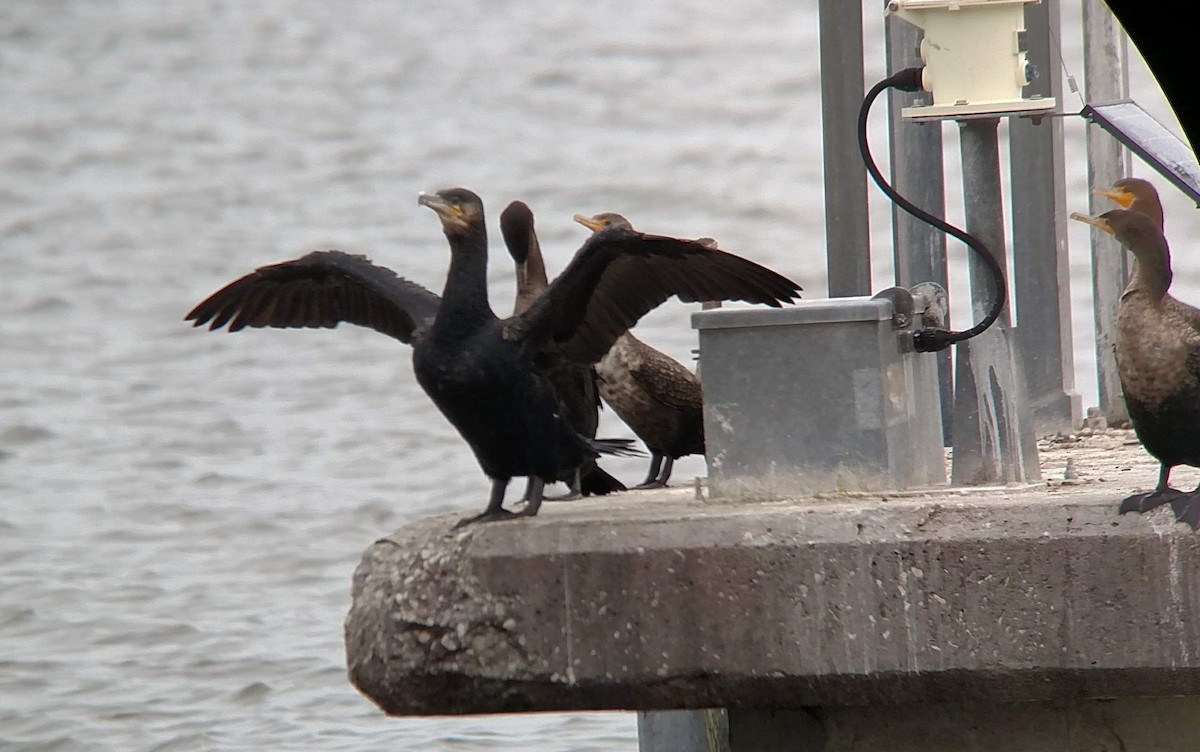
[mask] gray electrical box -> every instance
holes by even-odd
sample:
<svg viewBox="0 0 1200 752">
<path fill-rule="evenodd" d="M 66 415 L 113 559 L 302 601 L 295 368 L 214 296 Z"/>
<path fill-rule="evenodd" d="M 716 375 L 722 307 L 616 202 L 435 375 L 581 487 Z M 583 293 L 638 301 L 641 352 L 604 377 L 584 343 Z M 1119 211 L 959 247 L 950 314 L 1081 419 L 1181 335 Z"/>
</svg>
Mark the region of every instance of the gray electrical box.
<svg viewBox="0 0 1200 752">
<path fill-rule="evenodd" d="M 831 491 L 883 491 L 945 485 L 946 479 L 935 355 L 912 351 L 911 333 L 923 324 L 920 311 L 893 316 L 892 299 L 853 297 L 805 301 L 780 309 L 749 308 L 702 311 L 693 315 L 693 327 L 699 330 L 709 486 L 713 495 L 771 499 Z"/>
</svg>

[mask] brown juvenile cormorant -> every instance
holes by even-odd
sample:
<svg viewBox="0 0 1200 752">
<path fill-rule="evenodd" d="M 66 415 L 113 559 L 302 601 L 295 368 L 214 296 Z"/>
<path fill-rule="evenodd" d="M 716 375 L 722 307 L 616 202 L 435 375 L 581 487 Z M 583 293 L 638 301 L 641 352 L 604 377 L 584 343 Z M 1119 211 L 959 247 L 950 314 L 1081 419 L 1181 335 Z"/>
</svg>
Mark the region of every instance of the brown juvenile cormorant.
<svg viewBox="0 0 1200 752">
<path fill-rule="evenodd" d="M 1117 203 L 1121 208 L 1136 211 L 1147 215 L 1153 220 L 1162 232 L 1164 224 L 1164 213 L 1158 193 L 1151 183 L 1141 178 L 1126 177 L 1117 181 L 1109 188 L 1098 187 L 1093 189 L 1094 193 L 1101 195 Z"/>
<path fill-rule="evenodd" d="M 487 304 L 487 241 L 482 202 L 474 193 L 461 188 L 420 195 L 419 202 L 438 213 L 451 250 L 451 262 L 441 298 L 361 258 L 335 252 L 312 253 L 290 262 L 263 267 L 215 292 L 185 316 L 197 326 L 211 321 L 211 327 L 333 327 L 342 321 L 367 326 L 413 344 L 413 364 L 418 383 L 469 444 L 493 486 L 485 512 L 458 524 L 536 515 L 544 483 L 568 479 L 589 455 L 627 452 L 625 442 L 589 440 L 572 430 L 560 416 L 557 402 L 543 372 L 566 359 L 585 364 L 597 361 L 630 325 L 673 294 L 685 301 L 732 299 L 777 306 L 796 297 L 796 283 L 751 261 L 681 240 L 598 233 L 585 242 L 565 270 L 523 314 L 500 320 Z M 515 475 L 535 478 L 526 509 L 516 515 L 502 508 L 505 488 Z"/>
<path fill-rule="evenodd" d="M 705 450 L 702 391 L 699 378 L 684 365 L 627 332 L 621 335 L 596 365 L 600 380 L 600 395 L 644 443 L 652 454 L 647 478 L 636 489 L 663 488 L 669 479 L 675 459 L 692 454 L 703 454 Z M 595 232 L 605 231 L 635 237 L 640 235 L 623 216 L 610 212 L 588 217 L 576 215 L 575 220 Z M 697 242 L 709 248 L 715 248 L 715 241 L 705 238 Z"/>
<path fill-rule="evenodd" d="M 1117 365 L 1126 403 L 1134 429 L 1145 450 L 1161 462 L 1159 482 L 1153 491 L 1128 497 L 1121 503 L 1120 512 L 1145 512 L 1169 502 L 1178 518 L 1196 529 L 1200 524 L 1200 487 L 1187 493 L 1169 487 L 1171 468 L 1182 464 L 1200 467 L 1200 327 L 1200 312 L 1168 295 L 1172 277 L 1169 246 L 1156 221 L 1150 214 L 1119 208 L 1094 217 L 1075 213 L 1071 216 L 1111 234 L 1135 255 L 1137 263 L 1120 301 L 1115 346 Z"/>
<path fill-rule="evenodd" d="M 512 201 L 500 215 L 500 227 L 505 244 L 515 263 L 517 290 L 513 314 L 518 315 L 527 310 L 548 285 L 548 281 L 531 210 L 523 201 Z M 593 366 L 566 361 L 547 372 L 565 419 L 578 433 L 589 438 L 594 438 L 598 429 L 600 401 L 596 383 L 597 377 Z M 570 492 L 563 496 L 545 498 L 552 501 L 573 499 L 588 495 L 600 495 L 627 490 L 625 485 L 599 467 L 594 458 L 588 457 L 570 482 Z"/>
</svg>

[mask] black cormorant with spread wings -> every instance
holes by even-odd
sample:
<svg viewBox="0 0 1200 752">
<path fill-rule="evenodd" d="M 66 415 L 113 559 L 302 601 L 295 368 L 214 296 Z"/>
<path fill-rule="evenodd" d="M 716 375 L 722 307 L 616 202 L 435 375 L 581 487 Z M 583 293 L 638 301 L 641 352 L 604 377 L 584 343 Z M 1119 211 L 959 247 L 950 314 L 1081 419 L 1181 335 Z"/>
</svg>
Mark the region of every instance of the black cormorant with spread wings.
<svg viewBox="0 0 1200 752">
<path fill-rule="evenodd" d="M 493 488 L 485 511 L 458 524 L 536 515 L 541 502 L 543 483 L 569 479 L 589 456 L 627 451 L 625 442 L 590 440 L 574 431 L 563 419 L 545 373 L 565 361 L 594 364 L 633 323 L 673 294 L 686 302 L 729 299 L 776 306 L 797 298 L 798 284 L 752 261 L 687 240 L 644 235 L 633 238 L 624 233 L 597 232 L 584 243 L 562 274 L 521 314 L 501 320 L 489 307 L 487 291 L 487 238 L 482 201 L 472 192 L 457 188 L 419 196 L 419 203 L 437 212 L 450 246 L 451 262 L 441 297 L 362 258 L 336 252 L 311 253 L 294 261 L 263 267 L 215 292 L 185 316 L 197 326 L 212 322 L 209 327 L 332 327 L 343 321 L 369 327 L 413 345 L 413 364 L 418 383 L 471 447 Z M 534 478 L 527 506 L 517 514 L 503 509 L 504 491 L 513 476 Z"/>
</svg>

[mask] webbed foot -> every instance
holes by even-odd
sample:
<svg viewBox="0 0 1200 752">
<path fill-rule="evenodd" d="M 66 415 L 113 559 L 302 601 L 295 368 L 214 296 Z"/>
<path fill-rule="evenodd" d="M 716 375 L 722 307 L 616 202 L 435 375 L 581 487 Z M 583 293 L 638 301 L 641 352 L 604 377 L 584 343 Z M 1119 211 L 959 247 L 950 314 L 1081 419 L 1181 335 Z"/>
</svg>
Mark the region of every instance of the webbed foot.
<svg viewBox="0 0 1200 752">
<path fill-rule="evenodd" d="M 1179 493 L 1177 497 L 1171 500 L 1170 504 L 1176 515 L 1176 521 L 1188 523 L 1195 532 L 1200 526 L 1200 493 L 1194 491 L 1190 493 Z"/>
<path fill-rule="evenodd" d="M 573 473 L 569 485 L 569 491 L 565 494 L 558 496 L 543 496 L 543 500 L 552 502 L 561 501 L 573 501 L 583 497 L 581 489 L 582 468 L 577 468 Z"/>
<path fill-rule="evenodd" d="M 536 515 L 544 498 L 544 481 L 535 476 L 531 476 L 529 488 L 529 500 L 525 507 L 520 511 L 511 515 L 514 517 L 531 517 Z"/>
<path fill-rule="evenodd" d="M 663 488 L 667 486 L 666 482 L 655 477 L 654 479 L 648 480 L 633 487 L 633 490 L 643 490 Z"/>
<path fill-rule="evenodd" d="M 492 486 L 487 507 L 483 513 L 472 517 L 463 519 L 454 525 L 453 529 L 457 530 L 470 524 L 481 522 L 491 522 L 511 519 L 517 515 L 503 508 L 504 494 L 509 482 L 508 478 L 492 479 Z M 541 488 L 539 484 L 536 489 L 540 501 Z M 526 489 L 528 493 L 532 489 Z"/>
<path fill-rule="evenodd" d="M 1174 504 L 1179 497 L 1188 495 L 1169 487 L 1165 487 L 1146 493 L 1132 495 L 1123 500 L 1119 508 L 1119 513 L 1124 514 L 1131 512 L 1145 513 L 1167 503 Z"/>
<path fill-rule="evenodd" d="M 532 488 L 532 480 L 527 480 L 525 490 L 521 498 L 512 503 L 516 506 L 527 504 L 531 496 Z"/>
<path fill-rule="evenodd" d="M 653 452 L 649 475 L 643 482 L 635 486 L 635 490 L 657 489 L 666 487 L 673 468 L 674 458 Z"/>
<path fill-rule="evenodd" d="M 525 512 L 516 513 L 503 509 L 486 511 L 478 515 L 463 519 L 454 525 L 453 529 L 458 529 L 474 523 L 493 522 L 513 519 L 520 516 L 525 516 Z"/>
</svg>

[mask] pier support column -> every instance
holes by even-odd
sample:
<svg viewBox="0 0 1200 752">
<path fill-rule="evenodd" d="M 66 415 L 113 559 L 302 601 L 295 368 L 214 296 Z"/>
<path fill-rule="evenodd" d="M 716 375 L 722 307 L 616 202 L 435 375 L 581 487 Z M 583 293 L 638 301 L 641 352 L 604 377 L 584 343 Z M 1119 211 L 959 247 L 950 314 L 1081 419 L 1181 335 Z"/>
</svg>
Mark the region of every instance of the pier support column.
<svg viewBox="0 0 1200 752">
<path fill-rule="evenodd" d="M 722 709 L 678 710 L 638 712 L 638 730 L 639 752 L 730 752 L 729 741 L 728 712 Z"/>
<path fill-rule="evenodd" d="M 954 703 L 919 705 L 824 708 L 793 710 L 730 710 L 720 729 L 726 730 L 723 737 L 640 738 L 639 752 L 874 752 L 1193 752 L 1200 734 L 1200 697 L 1172 697 L 1161 698 L 996 704 Z M 696 711 L 693 716 L 720 715 L 722 711 Z"/>
</svg>

